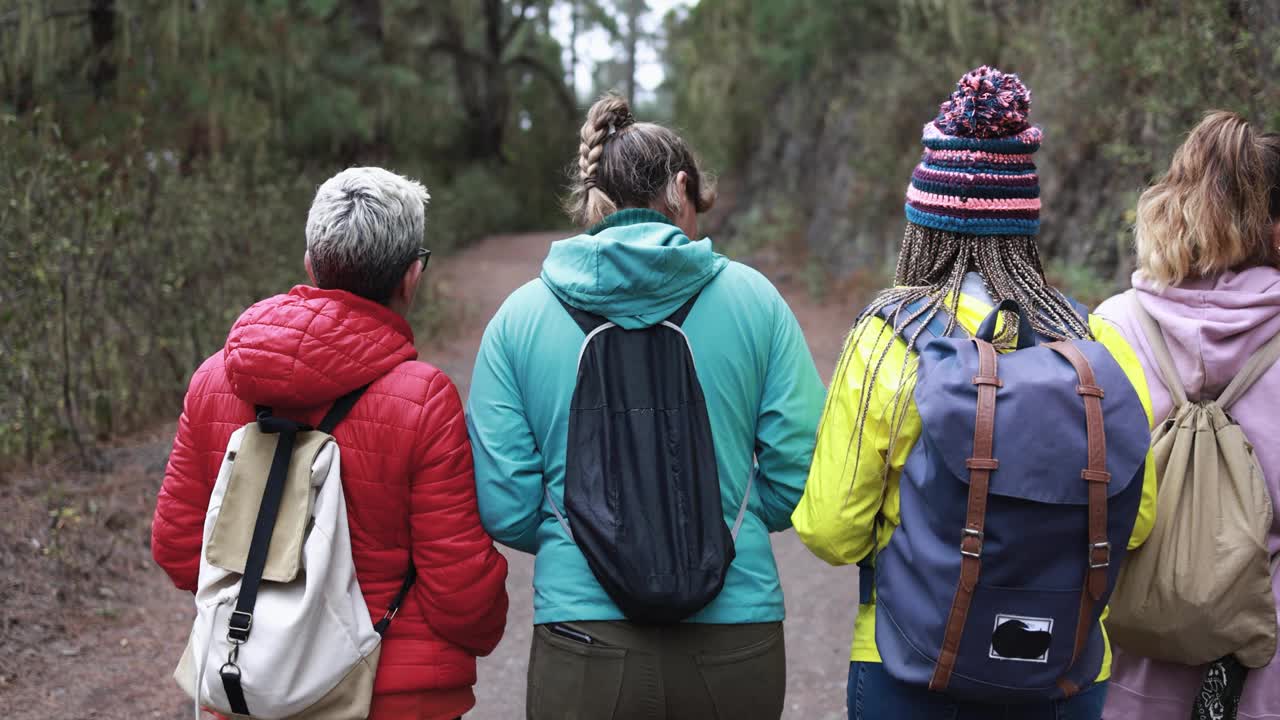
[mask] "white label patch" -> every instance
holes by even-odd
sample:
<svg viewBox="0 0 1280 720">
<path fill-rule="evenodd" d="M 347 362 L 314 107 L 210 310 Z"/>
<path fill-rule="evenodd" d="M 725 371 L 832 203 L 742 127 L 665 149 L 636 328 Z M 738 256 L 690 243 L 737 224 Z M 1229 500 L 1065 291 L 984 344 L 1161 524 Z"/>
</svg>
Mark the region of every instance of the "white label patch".
<svg viewBox="0 0 1280 720">
<path fill-rule="evenodd" d="M 993 638 L 989 653 L 989 658 L 1006 661 L 1048 663 L 1048 648 L 1052 637 L 1053 619 L 1005 614 L 996 615 L 993 631 Z M 1036 655 L 1027 648 L 1043 648 L 1043 652 Z"/>
</svg>

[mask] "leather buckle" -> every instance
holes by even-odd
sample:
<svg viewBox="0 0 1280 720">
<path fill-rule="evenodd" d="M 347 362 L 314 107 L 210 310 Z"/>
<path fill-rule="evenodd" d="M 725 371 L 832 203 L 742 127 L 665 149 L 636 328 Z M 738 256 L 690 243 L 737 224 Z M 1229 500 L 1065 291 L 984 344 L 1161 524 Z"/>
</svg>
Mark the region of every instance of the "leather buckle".
<svg viewBox="0 0 1280 720">
<path fill-rule="evenodd" d="M 999 388 L 1003 388 L 1003 382 L 999 377 L 975 375 L 972 379 L 972 384 L 980 386 L 985 385 L 993 386 Z"/>
<path fill-rule="evenodd" d="M 1111 543 L 1109 542 L 1093 543 L 1089 545 L 1089 565 L 1090 569 L 1097 569 L 1106 568 L 1110 566 L 1111 547 Z M 1104 554 L 1101 560 L 1096 559 L 1097 551 L 1102 551 Z"/>
<path fill-rule="evenodd" d="M 1089 482 L 1109 483 L 1111 479 L 1111 474 L 1106 471 L 1090 470 L 1092 469 L 1086 469 L 1081 472 L 1081 478 Z"/>
<path fill-rule="evenodd" d="M 1105 396 L 1105 392 L 1102 387 L 1095 385 L 1086 385 L 1082 384 L 1077 386 L 1077 393 L 1082 396 L 1091 396 L 1099 398 L 1103 398 Z"/>
<path fill-rule="evenodd" d="M 984 540 L 984 532 L 967 527 L 963 529 L 960 547 L 961 555 L 969 557 L 979 559 L 981 556 Z M 967 545 L 972 538 L 976 543 L 976 548 L 970 549 Z"/>
<path fill-rule="evenodd" d="M 994 471 L 998 469 L 1000 464 L 999 460 L 994 458 L 966 458 L 966 467 L 971 470 L 977 470 Z"/>
</svg>

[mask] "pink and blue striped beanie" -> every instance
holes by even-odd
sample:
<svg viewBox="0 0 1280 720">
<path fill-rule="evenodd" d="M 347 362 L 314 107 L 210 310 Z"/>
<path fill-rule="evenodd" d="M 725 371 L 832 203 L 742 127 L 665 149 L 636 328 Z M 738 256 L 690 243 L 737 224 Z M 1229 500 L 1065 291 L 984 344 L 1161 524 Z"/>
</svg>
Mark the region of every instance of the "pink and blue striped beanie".
<svg viewBox="0 0 1280 720">
<path fill-rule="evenodd" d="M 1033 154 L 1041 144 L 1042 131 L 1027 121 L 1032 93 L 1015 74 L 1007 74 L 985 65 L 966 73 L 949 99 L 941 104 L 938 116 L 924 127 L 922 141 L 925 147 L 921 162 L 916 166 L 907 192 L 905 211 L 909 222 L 941 230 L 976 235 L 1035 235 L 1039 230 L 1040 193 Z"/>
</svg>

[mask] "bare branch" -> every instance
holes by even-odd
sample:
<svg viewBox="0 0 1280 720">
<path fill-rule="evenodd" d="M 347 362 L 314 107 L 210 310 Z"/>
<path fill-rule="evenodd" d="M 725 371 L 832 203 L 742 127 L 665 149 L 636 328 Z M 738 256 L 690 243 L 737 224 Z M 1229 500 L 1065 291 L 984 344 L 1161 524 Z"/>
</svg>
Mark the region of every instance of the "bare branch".
<svg viewBox="0 0 1280 720">
<path fill-rule="evenodd" d="M 510 69 L 524 69 L 544 79 L 551 87 L 556 94 L 567 116 L 572 118 L 577 112 L 577 103 L 567 88 L 561 75 L 544 62 L 533 56 L 526 54 L 522 54 L 511 57 L 504 64 Z"/>
<path fill-rule="evenodd" d="M 536 3 L 530 0 L 521 0 L 519 11 L 508 27 L 503 33 L 501 43 L 501 47 L 504 51 L 515 38 L 520 29 L 528 21 L 528 12 Z"/>
<path fill-rule="evenodd" d="M 427 55 L 436 54 L 443 54 L 451 56 L 455 61 L 483 65 L 488 63 L 489 59 L 480 53 L 465 47 L 458 38 L 438 38 L 427 45 L 424 51 Z"/>
</svg>

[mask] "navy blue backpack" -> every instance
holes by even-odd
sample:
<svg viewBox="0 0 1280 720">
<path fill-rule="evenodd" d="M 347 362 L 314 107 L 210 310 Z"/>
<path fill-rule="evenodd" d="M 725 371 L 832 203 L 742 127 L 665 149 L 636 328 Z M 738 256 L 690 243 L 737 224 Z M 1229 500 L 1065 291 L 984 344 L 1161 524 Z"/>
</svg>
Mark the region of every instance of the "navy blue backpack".
<svg viewBox="0 0 1280 720">
<path fill-rule="evenodd" d="M 1116 581 L 1139 509 L 1149 437 L 1148 421 L 1142 403 L 1124 372 L 1104 346 L 1092 341 L 1052 342 L 1036 334 L 1018 303 L 1006 300 L 985 320 L 975 337 L 944 336 L 945 318 L 935 315 L 915 340 L 919 359 L 915 398 L 924 431 L 909 455 L 900 482 L 901 524 L 872 563 L 877 597 L 876 642 L 886 670 L 897 679 L 969 701 L 1011 703 L 1062 699 L 1092 685 L 1100 672 L 1105 645 L 1099 621 Z M 1001 310 L 1018 314 L 1018 346 L 1010 353 L 998 354 L 991 342 Z M 897 318 L 908 320 L 894 330 L 910 341 L 925 318 L 909 307 L 881 313 L 893 325 Z"/>
</svg>

